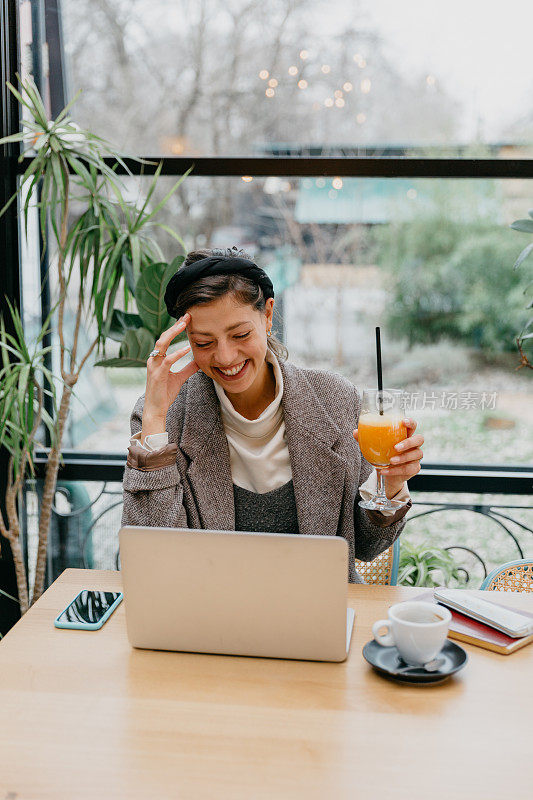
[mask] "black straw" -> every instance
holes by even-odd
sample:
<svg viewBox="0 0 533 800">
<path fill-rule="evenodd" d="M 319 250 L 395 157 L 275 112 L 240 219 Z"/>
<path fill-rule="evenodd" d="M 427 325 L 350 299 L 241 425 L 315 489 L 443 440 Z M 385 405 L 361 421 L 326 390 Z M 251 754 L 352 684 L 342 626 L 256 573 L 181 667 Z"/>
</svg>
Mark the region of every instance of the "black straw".
<svg viewBox="0 0 533 800">
<path fill-rule="evenodd" d="M 376 347 L 377 365 L 378 387 L 378 402 L 379 414 L 383 416 L 383 404 L 382 393 L 383 389 L 382 370 L 381 345 L 380 336 L 380 328 L 379 325 L 376 329 Z"/>
</svg>

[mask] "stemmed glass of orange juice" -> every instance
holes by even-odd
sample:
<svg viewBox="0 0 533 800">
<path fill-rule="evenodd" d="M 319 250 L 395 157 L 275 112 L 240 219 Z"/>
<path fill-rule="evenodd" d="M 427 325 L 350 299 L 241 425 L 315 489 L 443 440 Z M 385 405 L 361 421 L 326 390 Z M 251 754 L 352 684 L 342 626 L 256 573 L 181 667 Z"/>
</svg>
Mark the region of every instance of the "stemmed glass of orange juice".
<svg viewBox="0 0 533 800">
<path fill-rule="evenodd" d="M 366 509 L 380 511 L 386 510 L 395 511 L 405 505 L 405 501 L 389 500 L 386 495 L 383 478 L 380 468 L 390 466 L 390 459 L 396 454 L 395 445 L 407 438 L 407 430 L 403 423 L 404 413 L 404 393 L 400 390 L 390 390 L 364 389 L 361 408 L 358 424 L 358 440 L 362 454 L 366 460 L 376 468 L 378 479 L 377 494 L 366 501 L 360 500 L 359 505 Z"/>
</svg>

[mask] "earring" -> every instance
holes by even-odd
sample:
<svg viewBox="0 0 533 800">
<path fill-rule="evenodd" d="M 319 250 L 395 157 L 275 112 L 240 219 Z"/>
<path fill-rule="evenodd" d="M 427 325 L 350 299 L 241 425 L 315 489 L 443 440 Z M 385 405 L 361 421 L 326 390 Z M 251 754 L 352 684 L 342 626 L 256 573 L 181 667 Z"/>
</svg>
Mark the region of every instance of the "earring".
<svg viewBox="0 0 533 800">
<path fill-rule="evenodd" d="M 269 329 L 267 332 L 267 337 L 273 336 L 272 335 L 272 329 Z"/>
</svg>

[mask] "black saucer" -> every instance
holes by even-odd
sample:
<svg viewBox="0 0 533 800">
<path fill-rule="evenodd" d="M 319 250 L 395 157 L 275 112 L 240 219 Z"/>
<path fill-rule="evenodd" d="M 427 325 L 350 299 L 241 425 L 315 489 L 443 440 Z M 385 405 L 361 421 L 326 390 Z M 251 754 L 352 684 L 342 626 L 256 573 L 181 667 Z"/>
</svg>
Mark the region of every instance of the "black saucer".
<svg viewBox="0 0 533 800">
<path fill-rule="evenodd" d="M 374 640 L 370 640 L 363 648 L 363 656 L 376 670 L 399 682 L 414 684 L 433 684 L 442 682 L 459 670 L 467 663 L 468 657 L 464 649 L 448 639 L 437 657 L 444 657 L 445 661 L 441 668 L 434 672 L 428 672 L 422 667 L 411 667 L 408 672 L 399 672 L 406 665 L 395 646 L 389 647 L 382 646 Z"/>
</svg>

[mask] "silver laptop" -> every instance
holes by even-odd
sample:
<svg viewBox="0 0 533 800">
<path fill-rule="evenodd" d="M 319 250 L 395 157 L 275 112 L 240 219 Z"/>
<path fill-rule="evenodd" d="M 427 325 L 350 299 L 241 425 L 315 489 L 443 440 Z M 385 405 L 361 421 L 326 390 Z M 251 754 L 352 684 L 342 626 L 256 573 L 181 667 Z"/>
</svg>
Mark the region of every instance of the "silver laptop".
<svg viewBox="0 0 533 800">
<path fill-rule="evenodd" d="M 133 647 L 219 654 L 331 661 L 344 661 L 348 654 L 355 613 L 347 607 L 348 545 L 341 537 L 266 533 L 247 533 L 203 530 L 125 526 L 119 532 L 121 564 L 128 636 Z"/>
</svg>

